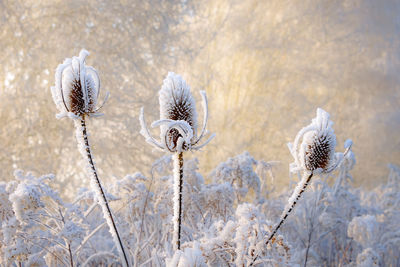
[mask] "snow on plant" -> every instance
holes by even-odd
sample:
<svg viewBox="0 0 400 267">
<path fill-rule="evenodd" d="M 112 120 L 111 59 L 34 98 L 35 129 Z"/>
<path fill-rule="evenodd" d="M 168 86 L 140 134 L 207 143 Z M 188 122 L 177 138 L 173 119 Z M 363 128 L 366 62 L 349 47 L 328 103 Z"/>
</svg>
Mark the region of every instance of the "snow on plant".
<svg viewBox="0 0 400 267">
<path fill-rule="evenodd" d="M 361 266 L 368 266 L 371 262 L 378 266 L 395 266 L 399 264 L 400 244 L 400 222 L 399 218 L 400 214 L 399 206 L 400 200 L 400 168 L 393 164 L 389 164 L 389 174 L 387 183 L 383 184 L 376 188 L 371 192 L 359 192 L 362 202 L 366 207 L 363 214 L 353 218 L 349 224 L 348 231 L 348 235 L 356 241 L 358 245 L 355 249 L 359 254 L 357 257 L 357 263 Z"/>
<path fill-rule="evenodd" d="M 181 76 L 169 71 L 167 78 L 163 82 L 162 88 L 159 92 L 160 114 L 160 120 L 153 122 L 152 127 L 160 126 L 160 142 L 156 141 L 151 135 L 146 125 L 144 118 L 144 113 L 142 107 L 140 117 L 141 129 L 140 133 L 145 137 L 147 142 L 159 149 L 173 153 L 174 165 L 174 233 L 173 242 L 176 250 L 180 250 L 181 242 L 182 214 L 183 166 L 183 151 L 193 150 L 197 150 L 205 146 L 214 136 L 213 134 L 206 142 L 201 145 L 198 144 L 206 133 L 206 129 L 208 116 L 207 97 L 204 91 L 200 92 L 203 101 L 204 115 L 202 131 L 197 137 L 197 114 L 194 99 L 190 91 L 190 87 L 186 83 Z"/>
<path fill-rule="evenodd" d="M 246 152 L 232 157 L 221 163 L 205 177 L 200 173 L 197 159 L 183 161 L 182 152 L 201 148 L 199 142 L 205 134 L 207 115 L 207 101 L 203 93 L 205 115 L 202 133 L 197 137 L 196 109 L 189 88 L 180 76 L 170 73 L 164 82 L 160 95 L 161 120 L 152 124 L 161 126 L 161 138 L 159 142 L 151 137 L 141 114 L 142 133 L 151 144 L 170 153 L 151 164 L 149 178 L 138 172 L 110 182 L 107 192 L 102 190 L 93 161 L 87 136 L 85 117 L 99 115 L 96 107 L 100 83 L 96 70 L 83 63 L 88 52 L 82 51 L 79 57 L 68 59 L 57 69 L 56 86 L 51 89 L 61 117 L 65 116 L 74 119 L 80 152 L 88 160 L 92 191 L 81 187 L 71 203 L 63 201 L 53 187 L 54 175 L 35 176 L 30 173 L 16 172 L 14 181 L 0 183 L 0 266 L 117 266 L 125 263 L 120 241 L 133 266 L 276 266 L 398 266 L 400 261 L 400 167 L 390 164 L 388 182 L 370 191 L 353 187 L 351 171 L 355 163 L 355 156 L 350 149 L 351 141 L 345 142 L 345 153 L 335 153 L 336 140 L 328 114 L 320 109 L 311 124 L 300 131 L 290 150 L 295 159 L 290 169 L 301 180 L 291 197 L 286 188 L 280 193 L 275 191 L 273 168 L 276 162 L 257 160 Z M 296 208 L 283 229 L 279 228 L 302 194 L 302 204 Z M 282 212 L 281 221 L 273 228 L 270 219 Z M 311 183 L 309 189 L 304 191 L 312 176 L 321 173 L 321 178 Z M 176 249 L 179 229 L 184 237 L 180 249 Z M 115 212 L 112 216 L 107 200 L 113 203 Z M 114 229 L 113 220 L 118 223 L 119 233 Z M 182 210 L 182 199 L 185 204 L 184 214 Z M 168 171 L 175 166 L 173 175 Z M 109 231 L 115 235 L 110 239 Z"/>
<path fill-rule="evenodd" d="M 235 186 L 227 182 L 231 177 L 231 172 L 220 172 L 219 181 L 207 183 L 198 169 L 198 161 L 194 159 L 185 162 L 183 170 L 185 176 L 184 193 L 185 208 L 183 230 L 186 241 L 177 252 L 172 248 L 171 239 L 173 226 L 171 213 L 173 176 L 168 171 L 172 165 L 172 157 L 168 155 L 161 158 L 152 165 L 150 178 L 136 172 L 110 184 L 107 199 L 114 202 L 121 235 L 125 248 L 133 257 L 132 265 L 174 266 L 249 266 L 255 255 L 259 255 L 254 264 L 258 266 L 352 266 L 398 266 L 400 252 L 399 209 L 392 205 L 398 202 L 400 174 L 398 166 L 391 165 L 388 182 L 370 192 L 360 188 L 354 188 L 349 177 L 354 158 L 348 153 L 338 167 L 339 171 L 331 173 L 323 179 L 316 180 L 304 194 L 301 205 L 297 207 L 283 229 L 271 239 L 269 245 L 265 248 L 265 239 L 273 230 L 270 219 L 284 208 L 288 193 L 288 189 L 270 194 L 271 198 L 265 198 L 260 202 L 252 188 L 243 197 L 237 198 Z M 62 201 L 53 188 L 53 175 L 37 177 L 17 171 L 15 180 L 7 183 L 0 183 L 0 228 L 0 266 L 71 266 L 71 258 L 74 265 L 92 266 L 119 265 L 121 260 L 114 254 L 115 244 L 108 234 L 107 223 L 102 221 L 102 210 L 94 199 L 93 190 L 80 189 L 72 203 Z M 214 174 L 229 163 L 244 170 L 249 166 L 247 160 L 240 161 L 243 166 L 238 166 L 238 161 L 228 159 L 210 172 Z M 256 162 L 251 164 L 256 174 L 263 161 L 255 159 L 247 153 L 232 158 L 250 157 Z M 249 169 L 248 177 L 243 173 L 241 179 L 253 179 Z M 268 192 L 264 189 L 258 188 L 262 197 Z M 261 180 L 269 177 L 257 176 Z M 266 161 L 263 166 L 272 165 Z"/>
<path fill-rule="evenodd" d="M 53 99 L 60 112 L 57 116 L 59 118 L 67 116 L 73 119 L 76 127 L 76 136 L 79 150 L 84 158 L 88 161 L 88 167 L 92 189 L 97 195 L 96 197 L 103 210 L 104 216 L 109 226 L 110 231 L 116 243 L 124 265 L 129 266 L 128 257 L 125 251 L 110 208 L 105 194 L 99 179 L 92 155 L 87 132 L 85 116 L 98 115 L 97 111 L 102 107 L 96 108 L 100 90 L 100 80 L 97 71 L 93 68 L 85 65 L 85 60 L 89 53 L 84 49 L 80 52 L 79 57 L 66 58 L 63 63 L 58 66 L 55 75 L 55 86 L 51 88 Z"/>
<path fill-rule="evenodd" d="M 289 266 L 290 258 L 289 252 L 290 248 L 285 244 L 282 237 L 275 238 L 272 250 L 264 251 L 258 244 L 263 241 L 264 237 L 270 230 L 270 224 L 260 212 L 258 207 L 249 203 L 240 203 L 230 220 L 226 221 L 220 220 L 216 220 L 208 229 L 204 229 L 205 234 L 198 240 L 184 244 L 184 253 L 177 251 L 172 259 L 173 264 L 169 266 L 194 266 L 186 263 L 186 259 L 182 257 L 186 252 L 187 248 L 197 249 L 197 255 L 202 255 L 203 264 L 207 264 L 207 266 L 248 266 L 252 259 L 252 255 L 257 253 L 261 256 L 255 264 L 268 265 Z"/>
<path fill-rule="evenodd" d="M 72 252 L 72 247 L 76 245 L 85 235 L 85 230 L 86 226 L 78 219 L 79 215 L 76 212 L 73 205 L 66 204 L 62 201 L 57 192 L 52 189 L 49 184 L 54 179 L 54 175 L 47 175 L 37 178 L 28 172 L 25 176 L 20 170 L 15 172 L 16 181 L 10 182 L 5 186 L 6 190 L 2 192 L 2 197 L 8 196 L 8 201 L 1 202 L 5 204 L 7 216 L 2 219 L 2 243 L 5 244 L 1 252 L 3 262 L 0 262 L 7 266 L 13 262 L 27 262 L 28 266 L 36 264 L 40 266 L 45 264 L 44 257 L 53 258 L 63 264 L 73 266 L 74 262 L 74 256 Z M 61 256 L 57 256 L 56 253 L 49 253 L 54 250 L 58 251 Z M 4 183 L 2 187 L 4 190 Z"/>
<path fill-rule="evenodd" d="M 236 195 L 238 200 L 243 197 L 248 193 L 249 189 L 252 189 L 256 195 L 258 200 L 260 196 L 260 186 L 261 182 L 259 177 L 256 173 L 253 167 L 257 165 L 257 161 L 247 152 L 244 153 L 233 158 L 229 158 L 227 162 L 221 164 L 209 175 L 212 179 L 213 183 L 222 183 L 227 182 L 232 185 L 235 189 Z"/>
<path fill-rule="evenodd" d="M 313 175 L 321 173 L 330 173 L 339 165 L 344 156 L 351 149 L 351 141 L 347 142 L 348 147 L 344 154 L 335 153 L 336 141 L 336 137 L 332 128 L 333 122 L 329 120 L 329 114 L 318 107 L 316 118 L 313 119 L 311 124 L 300 130 L 295 139 L 293 144 L 289 144 L 289 148 L 295 161 L 290 167 L 291 172 L 303 171 L 303 176 L 301 180 L 298 184 L 284 209 L 280 220 L 266 240 L 266 246 L 269 242 L 272 239 L 296 204 L 301 195 L 305 190 Z M 257 259 L 258 255 L 257 254 L 253 260 Z M 300 138 L 303 141 L 300 143 Z"/>
</svg>

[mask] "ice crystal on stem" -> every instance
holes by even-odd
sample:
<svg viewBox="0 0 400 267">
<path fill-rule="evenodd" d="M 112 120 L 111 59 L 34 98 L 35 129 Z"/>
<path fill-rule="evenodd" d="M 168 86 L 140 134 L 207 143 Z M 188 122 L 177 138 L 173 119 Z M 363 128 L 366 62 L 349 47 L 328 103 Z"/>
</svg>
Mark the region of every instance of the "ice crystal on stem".
<svg viewBox="0 0 400 267">
<path fill-rule="evenodd" d="M 91 151 L 86 125 L 85 116 L 95 115 L 99 115 L 98 111 L 102 106 L 96 109 L 97 101 L 100 91 L 100 80 L 97 71 L 92 67 L 85 65 L 85 60 L 89 53 L 84 49 L 80 52 L 79 57 L 69 58 L 65 59 L 63 64 L 60 64 L 57 68 L 55 76 L 56 85 L 51 88 L 53 99 L 60 112 L 57 116 L 59 118 L 67 116 L 73 119 L 75 124 L 78 147 L 84 159 L 88 160 L 88 171 L 91 177 L 90 182 L 92 189 L 96 194 L 96 197 L 103 211 L 103 215 L 106 220 L 121 257 L 122 262 L 125 266 L 129 266 L 128 258 L 125 251 L 104 191 L 98 176 Z"/>
<path fill-rule="evenodd" d="M 142 107 L 140 117 L 141 129 L 140 133 L 145 137 L 147 142 L 159 149 L 174 153 L 174 214 L 173 218 L 174 228 L 173 243 L 176 250 L 180 250 L 181 240 L 182 210 L 183 166 L 183 151 L 193 150 L 197 150 L 205 146 L 214 136 L 213 134 L 206 142 L 201 145 L 199 143 L 206 133 L 206 128 L 208 116 L 207 98 L 204 91 L 200 91 L 203 101 L 204 115 L 202 131 L 197 137 L 197 114 L 195 106 L 195 102 L 189 87 L 180 75 L 170 72 L 167 77 L 163 82 L 162 88 L 159 92 L 160 114 L 160 120 L 153 122 L 152 127 L 160 126 L 160 141 L 155 140 L 151 135 L 145 123 L 143 108 Z"/>
</svg>

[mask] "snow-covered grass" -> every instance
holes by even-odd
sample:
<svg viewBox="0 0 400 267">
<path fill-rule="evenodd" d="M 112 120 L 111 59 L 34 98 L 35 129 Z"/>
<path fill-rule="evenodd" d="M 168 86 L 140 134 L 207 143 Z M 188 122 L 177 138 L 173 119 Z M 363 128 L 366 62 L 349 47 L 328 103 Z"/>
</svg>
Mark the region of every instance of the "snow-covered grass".
<svg viewBox="0 0 400 267">
<path fill-rule="evenodd" d="M 184 206 L 182 220 L 182 249 L 175 253 L 172 242 L 173 238 L 172 207 L 173 193 L 172 156 L 165 156 L 151 166 L 153 176 L 147 177 L 139 173 L 129 175 L 106 186 L 109 199 L 129 257 L 134 266 L 202 266 L 247 266 L 254 255 L 258 252 L 257 266 L 398 266 L 400 261 L 400 210 L 400 167 L 389 165 L 390 174 L 387 182 L 371 191 L 352 187 L 350 172 L 355 162 L 353 153 L 348 154 L 335 172 L 322 177 L 315 177 L 295 208 L 268 247 L 264 247 L 265 240 L 286 204 L 293 189 L 286 189 L 281 192 L 271 191 L 273 165 L 253 158 L 249 153 L 243 153 L 220 164 L 206 178 L 198 172 L 198 163 L 196 159 L 186 161 L 184 167 Z M 0 241 L 0 257 L 2 266 L 70 266 L 71 259 L 76 265 L 98 266 L 120 263 L 117 249 L 107 228 L 102 211 L 90 189 L 78 189 L 74 202 L 65 203 L 51 187 L 55 178 L 51 175 L 36 177 L 28 173 L 16 172 L 14 181 L 0 184 L 0 218 L 1 222 Z"/>
</svg>

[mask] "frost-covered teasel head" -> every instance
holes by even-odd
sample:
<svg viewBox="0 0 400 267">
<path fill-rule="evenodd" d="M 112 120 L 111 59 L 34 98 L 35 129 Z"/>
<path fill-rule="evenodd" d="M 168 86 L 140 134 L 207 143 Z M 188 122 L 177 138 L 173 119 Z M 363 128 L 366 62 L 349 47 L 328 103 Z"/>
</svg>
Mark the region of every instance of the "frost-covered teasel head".
<svg viewBox="0 0 400 267">
<path fill-rule="evenodd" d="M 204 91 L 200 91 L 203 100 L 204 116 L 201 134 L 197 137 L 197 114 L 195 106 L 195 101 L 190 91 L 190 88 L 180 75 L 170 72 L 164 81 L 162 87 L 159 92 L 160 114 L 160 120 L 153 122 L 152 127 L 160 126 L 161 130 L 160 135 L 161 141 L 157 141 L 151 136 L 144 119 L 143 108 L 141 110 L 140 120 L 142 129 L 141 134 L 145 137 L 147 142 L 162 150 L 167 150 L 171 152 L 180 152 L 190 150 L 196 150 L 206 145 L 214 136 L 213 134 L 203 145 L 198 145 L 199 142 L 206 133 L 206 128 L 208 116 L 207 98 Z"/>
<path fill-rule="evenodd" d="M 335 169 L 341 161 L 346 153 L 347 154 L 351 146 L 351 141 L 346 143 L 346 149 L 345 154 L 339 153 L 335 153 L 336 143 L 336 137 L 332 127 L 333 123 L 329 118 L 329 114 L 325 111 L 319 108 L 317 108 L 317 117 L 313 119 L 311 124 L 301 130 L 297 135 L 293 144 L 289 143 L 288 145 L 295 162 L 291 164 L 291 171 L 295 172 L 300 170 L 304 170 L 312 173 L 317 172 L 329 173 Z"/>
<path fill-rule="evenodd" d="M 184 121 L 188 124 L 191 131 L 191 136 L 190 140 L 185 140 L 182 145 L 184 150 L 186 150 L 190 144 L 192 139 L 196 137 L 197 125 L 197 117 L 194 99 L 190 91 L 190 88 L 182 78 L 181 76 L 170 72 L 167 77 L 163 82 L 162 88 L 159 92 L 160 114 L 160 120 Z M 165 143 L 169 149 L 174 150 L 178 144 L 178 139 L 182 136 L 176 128 L 169 128 L 167 123 L 160 124 L 161 130 L 161 138 L 166 138 Z"/>
<path fill-rule="evenodd" d="M 64 62 L 57 67 L 55 77 L 55 86 L 51 88 L 53 99 L 57 107 L 60 112 L 57 116 L 58 118 L 66 116 L 75 117 L 79 117 L 83 115 L 88 115 L 95 114 L 100 108 L 96 109 L 97 102 L 100 91 L 100 80 L 97 71 L 92 67 L 85 65 L 85 59 L 90 53 L 84 49 L 80 52 L 79 57 L 74 57 L 65 59 Z"/>
</svg>

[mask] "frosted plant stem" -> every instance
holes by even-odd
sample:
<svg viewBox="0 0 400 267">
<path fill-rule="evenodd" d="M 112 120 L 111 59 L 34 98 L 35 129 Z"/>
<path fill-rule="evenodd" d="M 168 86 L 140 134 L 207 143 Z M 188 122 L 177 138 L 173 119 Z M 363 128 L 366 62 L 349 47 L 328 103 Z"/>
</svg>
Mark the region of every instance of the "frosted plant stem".
<svg viewBox="0 0 400 267">
<path fill-rule="evenodd" d="M 84 152 L 81 144 L 80 149 L 83 156 L 85 150 L 90 169 L 92 176 L 91 174 L 91 179 L 92 189 L 97 191 L 96 194 L 101 207 L 102 207 L 103 213 L 109 227 L 109 230 L 112 235 L 117 246 L 121 257 L 123 265 L 127 267 L 129 266 L 128 259 L 126 254 L 119 234 L 110 208 L 98 176 L 93 160 L 89 143 L 85 121 L 84 115 L 82 115 L 81 122 L 81 126 L 82 136 L 84 144 Z M 78 143 L 81 143 L 78 136 L 79 133 L 77 132 Z"/>
<path fill-rule="evenodd" d="M 69 253 L 70 261 L 70 267 L 74 267 L 73 260 L 73 258 L 71 248 L 71 242 L 66 239 L 65 238 L 66 245 L 67 243 L 67 248 Z M 62 221 L 63 225 L 65 226 L 65 220 L 60 208 L 58 210 L 60 214 Z"/>
<path fill-rule="evenodd" d="M 182 199 L 183 177 L 183 152 L 174 153 L 173 159 L 174 161 L 174 202 L 174 212 L 173 221 L 174 227 L 173 238 L 174 250 L 181 250 L 181 236 L 182 214 Z"/>
<path fill-rule="evenodd" d="M 302 194 L 305 190 L 311 179 L 313 175 L 312 171 L 308 176 L 307 176 L 306 172 L 303 176 L 303 178 L 295 189 L 291 197 L 290 197 L 288 205 L 286 206 L 284 211 L 279 222 L 275 227 L 273 231 L 269 236 L 265 244 L 267 246 L 272 239 L 275 235 L 286 219 L 295 206 Z M 255 262 L 258 257 L 258 255 L 256 255 L 256 256 L 252 261 L 249 266 L 253 266 Z"/>
</svg>

